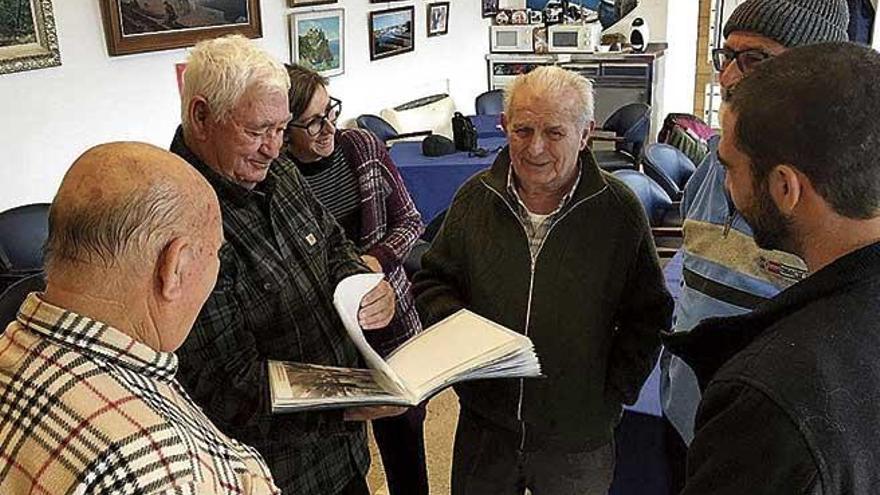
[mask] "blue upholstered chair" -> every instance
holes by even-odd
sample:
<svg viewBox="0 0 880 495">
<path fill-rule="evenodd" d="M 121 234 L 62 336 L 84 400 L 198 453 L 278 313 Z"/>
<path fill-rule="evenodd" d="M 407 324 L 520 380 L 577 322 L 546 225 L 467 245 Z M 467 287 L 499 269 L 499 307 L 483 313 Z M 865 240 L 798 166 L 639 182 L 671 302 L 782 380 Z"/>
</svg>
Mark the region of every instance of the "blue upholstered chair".
<svg viewBox="0 0 880 495">
<path fill-rule="evenodd" d="M 679 149 L 669 144 L 656 143 L 646 146 L 642 163 L 645 173 L 661 186 L 674 202 L 681 200 L 684 188 L 687 182 L 693 174 L 696 168 L 692 161 Z"/>
<path fill-rule="evenodd" d="M 477 96 L 475 101 L 476 113 L 478 115 L 500 115 L 503 111 L 503 90 L 490 90 Z"/>
<path fill-rule="evenodd" d="M 658 254 L 662 257 L 672 257 L 681 245 L 682 232 L 681 228 L 682 222 L 679 209 L 681 203 L 672 201 L 669 196 L 655 181 L 643 173 L 635 170 L 624 169 L 613 172 L 613 175 L 625 183 L 637 196 L 644 209 L 651 228 Z"/>
<path fill-rule="evenodd" d="M 641 160 L 644 145 L 647 140 L 651 121 L 651 107 L 643 103 L 630 103 L 619 108 L 608 117 L 601 127 L 595 130 L 613 133 L 614 137 L 599 135 L 591 136 L 591 141 L 609 141 L 614 143 L 614 150 L 594 150 L 593 152 L 599 166 L 604 169 L 610 171 L 625 169 L 637 169 Z"/>
<path fill-rule="evenodd" d="M 49 203 L 38 203 L 13 208 L 0 213 L 0 292 L 13 283 L 22 278 L 42 270 L 43 266 L 42 248 L 48 236 L 48 221 Z"/>
<path fill-rule="evenodd" d="M 0 293 L 0 334 L 4 331 L 7 325 L 15 319 L 17 312 L 24 300 L 30 292 L 44 291 L 46 283 L 42 272 L 37 272 L 21 279 L 15 282 Z"/>
<path fill-rule="evenodd" d="M 370 114 L 364 114 L 359 116 L 355 119 L 359 128 L 368 130 L 374 134 L 379 139 L 390 146 L 391 142 L 395 140 L 413 137 L 431 135 L 433 131 L 429 130 L 423 131 L 404 133 L 400 133 L 384 119 L 378 116 Z"/>
</svg>

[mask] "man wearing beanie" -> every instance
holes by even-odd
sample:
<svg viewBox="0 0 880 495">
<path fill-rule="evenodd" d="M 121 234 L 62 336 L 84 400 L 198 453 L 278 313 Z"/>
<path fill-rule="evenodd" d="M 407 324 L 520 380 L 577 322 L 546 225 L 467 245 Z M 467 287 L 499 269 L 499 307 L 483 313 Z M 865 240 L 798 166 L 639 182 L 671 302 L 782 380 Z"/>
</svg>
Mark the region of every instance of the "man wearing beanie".
<svg viewBox="0 0 880 495">
<path fill-rule="evenodd" d="M 745 315 L 706 319 L 690 331 L 664 337 L 668 349 L 692 366 L 704 394 L 697 414 L 695 435 L 687 454 L 687 481 L 680 495 L 875 495 L 880 493 L 880 429 L 877 425 L 880 414 L 880 277 L 880 160 L 872 151 L 880 147 L 880 93 L 875 86 L 880 77 L 880 52 L 848 41 L 795 47 L 754 68 L 724 104 L 721 116 L 722 134 L 717 153 L 726 173 L 726 186 L 742 217 L 751 225 L 757 246 L 797 253 L 809 269 L 810 274 Z"/>
<path fill-rule="evenodd" d="M 704 318 L 738 315 L 749 311 L 806 275 L 805 264 L 797 257 L 787 253 L 762 249 L 755 244 L 751 229 L 736 209 L 725 188 L 725 172 L 718 159 L 717 150 L 713 148 L 688 183 L 682 203 L 684 229 L 682 293 L 676 307 L 673 332 L 689 331 Z M 713 51 L 713 61 L 726 100 L 738 83 L 758 65 L 793 47 L 831 41 L 846 41 L 849 16 L 846 0 L 747 0 L 736 8 L 724 26 L 725 46 Z M 672 489 L 680 488 L 684 469 L 684 446 L 676 449 L 675 444 L 690 444 L 694 434 L 694 419 L 700 399 L 700 390 L 692 370 L 679 359 L 664 351 L 662 362 L 661 398 L 664 414 L 673 427 L 667 436 L 667 444 L 672 446 L 670 456 Z"/>
</svg>

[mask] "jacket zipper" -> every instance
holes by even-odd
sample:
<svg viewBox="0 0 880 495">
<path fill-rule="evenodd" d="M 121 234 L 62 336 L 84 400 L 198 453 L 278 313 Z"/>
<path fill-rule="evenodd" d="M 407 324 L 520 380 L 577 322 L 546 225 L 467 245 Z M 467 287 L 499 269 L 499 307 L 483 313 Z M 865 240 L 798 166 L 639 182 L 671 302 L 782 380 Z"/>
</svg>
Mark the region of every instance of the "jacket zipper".
<svg viewBox="0 0 880 495">
<path fill-rule="evenodd" d="M 531 251 L 529 248 L 530 260 L 530 275 L 527 308 L 525 320 L 524 335 L 528 337 L 529 329 L 533 294 L 535 270 L 536 262 L 547 239 L 557 224 L 583 203 L 590 200 L 603 192 L 607 189 L 607 185 L 593 194 L 576 202 L 561 216 L 551 225 L 538 247 L 534 257 L 531 256 Z M 521 436 L 519 446 L 519 452 L 523 451 L 526 438 L 526 425 L 522 418 L 522 411 L 524 392 L 524 378 L 519 378 L 519 390 L 517 408 L 517 419 L 520 424 Z M 496 195 L 508 209 L 522 228 L 528 245 L 529 241 L 528 230 L 514 209 L 508 202 L 504 196 L 483 181 L 480 182 Z"/>
</svg>

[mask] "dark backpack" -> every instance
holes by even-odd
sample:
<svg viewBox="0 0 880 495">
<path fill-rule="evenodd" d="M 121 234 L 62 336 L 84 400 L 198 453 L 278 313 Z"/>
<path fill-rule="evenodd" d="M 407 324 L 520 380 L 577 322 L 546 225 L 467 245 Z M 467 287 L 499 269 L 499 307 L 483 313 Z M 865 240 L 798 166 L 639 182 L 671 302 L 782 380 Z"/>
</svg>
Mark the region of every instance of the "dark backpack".
<svg viewBox="0 0 880 495">
<path fill-rule="evenodd" d="M 694 115 L 681 113 L 668 114 L 658 135 L 658 142 L 672 145 L 681 150 L 698 167 L 708 152 L 708 140 L 717 133 L 706 123 Z"/>
<path fill-rule="evenodd" d="M 459 112 L 455 112 L 452 118 L 453 141 L 457 150 L 462 151 L 474 151 L 478 149 L 477 140 L 477 131 L 474 125 L 470 119 Z"/>
</svg>

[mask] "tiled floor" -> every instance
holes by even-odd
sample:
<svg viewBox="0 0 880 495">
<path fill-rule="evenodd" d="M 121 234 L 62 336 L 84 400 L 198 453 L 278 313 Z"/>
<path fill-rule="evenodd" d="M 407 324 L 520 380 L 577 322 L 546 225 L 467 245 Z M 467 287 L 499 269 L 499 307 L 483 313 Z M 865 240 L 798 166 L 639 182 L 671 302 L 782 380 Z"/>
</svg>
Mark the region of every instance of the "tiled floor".
<svg viewBox="0 0 880 495">
<path fill-rule="evenodd" d="M 448 389 L 432 399 L 427 408 L 426 431 L 426 451 L 431 495 L 446 495 L 450 493 L 450 472 L 454 434 L 458 416 L 458 401 L 452 389 Z M 371 435 L 370 444 L 372 459 L 371 469 L 368 475 L 368 481 L 373 495 L 388 495 L 380 458 L 374 442 Z"/>
</svg>

